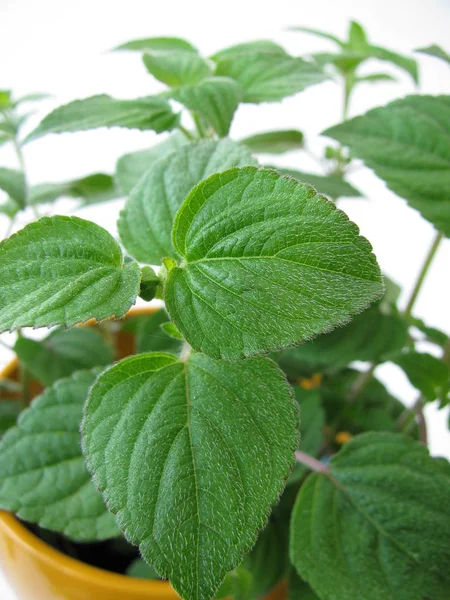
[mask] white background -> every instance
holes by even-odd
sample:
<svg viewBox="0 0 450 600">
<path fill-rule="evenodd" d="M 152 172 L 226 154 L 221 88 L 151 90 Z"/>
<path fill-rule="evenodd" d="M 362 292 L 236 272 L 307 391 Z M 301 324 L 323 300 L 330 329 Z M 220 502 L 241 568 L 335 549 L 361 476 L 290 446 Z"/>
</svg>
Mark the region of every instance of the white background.
<svg viewBox="0 0 450 600">
<path fill-rule="evenodd" d="M 109 49 L 123 42 L 141 37 L 172 35 L 188 38 L 206 55 L 228 45 L 253 39 L 274 39 L 293 54 L 335 49 L 331 43 L 305 34 L 286 32 L 286 26 L 301 25 L 327 30 L 341 37 L 346 35 L 349 19 L 356 19 L 366 27 L 372 42 L 404 53 L 436 42 L 449 51 L 450 0 L 275 0 L 230 0 L 220 2 L 197 0 L 0 0 L 0 88 L 11 88 L 17 96 L 33 92 L 51 92 L 55 97 L 41 104 L 41 110 L 29 124 L 34 125 L 49 110 L 62 103 L 99 93 L 107 93 L 120 98 L 130 98 L 159 92 L 163 88 L 147 74 L 137 53 L 108 53 Z M 383 271 L 403 287 L 402 301 L 404 306 L 417 271 L 433 237 L 433 229 L 369 171 L 361 167 L 350 176 L 351 182 L 365 193 L 367 199 L 341 201 L 340 205 L 360 227 L 363 234 L 371 241 Z M 158 137 L 152 133 L 114 129 L 47 137 L 26 147 L 25 154 L 29 178 L 32 184 L 73 178 L 97 171 L 113 172 L 116 159 L 123 153 L 152 145 Z M 342 109 L 342 92 L 334 82 L 327 82 L 277 104 L 245 105 L 239 109 L 231 133 L 235 138 L 266 129 L 298 128 L 305 132 L 313 150 L 320 153 L 327 140 L 318 136 L 326 127 L 339 122 Z M 450 333 L 449 291 L 450 242 L 446 241 L 441 246 L 416 305 L 416 315 Z M 398 82 L 364 86 L 353 97 L 351 115 L 359 114 L 370 108 L 416 91 L 409 76 L 384 64 L 373 62 L 366 69 L 387 72 L 398 76 Z M 421 78 L 420 93 L 450 93 L 450 70 L 443 62 L 418 54 Z M 445 424 L 447 415 L 428 406 L 426 412 L 430 425 L 431 451 L 450 456 L 449 439 Z M 393 392 L 400 395 L 408 405 L 417 395 L 397 368 L 383 365 L 377 372 Z M 121 205 L 120 201 L 79 212 L 80 216 L 91 219 L 115 233 L 115 221 Z M 284 164 L 313 171 L 318 168 L 304 153 L 287 155 Z M 3 147 L 0 151 L 0 165 L 15 166 L 15 156 Z M 0 579 L 0 596 L 2 600 L 13 598 Z M 7 352 L 0 347 L 0 367 L 10 360 Z M 68 211 L 72 205 L 66 201 L 59 206 L 59 211 Z M 6 229 L 6 222 L 0 219 L 0 239 Z"/>
</svg>

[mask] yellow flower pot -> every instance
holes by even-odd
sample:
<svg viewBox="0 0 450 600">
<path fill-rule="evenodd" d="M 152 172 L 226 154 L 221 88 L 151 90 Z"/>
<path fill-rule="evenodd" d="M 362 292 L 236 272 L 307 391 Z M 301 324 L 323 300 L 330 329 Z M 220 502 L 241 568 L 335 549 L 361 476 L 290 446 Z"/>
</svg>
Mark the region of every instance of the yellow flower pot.
<svg viewBox="0 0 450 600">
<path fill-rule="evenodd" d="M 100 569 L 81 562 L 54 549 L 32 533 L 11 514 L 0 510 L 0 568 L 20 600 L 180 600 L 179 596 L 167 582 L 138 579 Z M 119 337 L 119 355 L 124 356 L 132 352 L 130 337 L 124 334 Z M 280 585 L 267 596 L 265 600 L 286 600 L 285 585 Z M 17 370 L 17 361 L 13 360 L 1 373 L 1 377 L 13 377 Z M 133 309 L 128 315 L 133 316 L 144 313 L 154 312 L 155 308 Z M 39 393 L 39 388 L 32 389 L 33 396 Z"/>
</svg>

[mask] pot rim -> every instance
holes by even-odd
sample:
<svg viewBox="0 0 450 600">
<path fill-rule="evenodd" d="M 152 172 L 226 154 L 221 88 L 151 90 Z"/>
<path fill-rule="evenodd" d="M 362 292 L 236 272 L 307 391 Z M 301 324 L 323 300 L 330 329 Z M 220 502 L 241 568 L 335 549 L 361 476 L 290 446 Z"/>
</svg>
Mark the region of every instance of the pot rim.
<svg viewBox="0 0 450 600">
<path fill-rule="evenodd" d="M 126 593 L 135 592 L 142 592 L 158 594 L 162 598 L 169 600 L 179 599 L 178 595 L 168 581 L 148 580 L 136 578 L 99 568 L 80 561 L 61 552 L 52 547 L 26 528 L 12 513 L 0 510 L 0 527 L 17 543 L 28 550 L 31 554 L 36 555 L 59 571 L 88 582 L 95 582 L 103 587 Z M 154 305 L 152 306 L 131 308 L 126 317 L 156 312 L 160 307 Z M 18 365 L 18 361 L 15 357 L 0 373 L 1 377 L 8 377 L 14 372 Z"/>
</svg>

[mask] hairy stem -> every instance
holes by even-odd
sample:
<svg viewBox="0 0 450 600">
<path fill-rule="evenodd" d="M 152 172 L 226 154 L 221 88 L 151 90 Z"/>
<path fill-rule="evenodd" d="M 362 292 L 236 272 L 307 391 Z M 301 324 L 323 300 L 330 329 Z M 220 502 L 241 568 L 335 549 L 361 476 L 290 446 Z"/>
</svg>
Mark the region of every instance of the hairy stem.
<svg viewBox="0 0 450 600">
<path fill-rule="evenodd" d="M 328 470 L 325 464 L 324 464 L 315 458 L 301 451 L 296 451 L 295 454 L 296 461 L 306 466 L 310 469 L 316 472 L 323 473 L 328 473 Z"/>
<path fill-rule="evenodd" d="M 377 362 L 372 362 L 367 370 L 360 373 L 353 385 L 347 398 L 348 402 L 354 402 L 357 397 L 363 392 L 369 383 L 378 364 Z"/>
<path fill-rule="evenodd" d="M 410 297 L 404 312 L 404 317 L 409 317 L 411 313 L 417 298 L 429 269 L 443 237 L 442 233 L 437 233 L 429 250 L 422 267 L 419 273 L 415 284 Z"/>
</svg>

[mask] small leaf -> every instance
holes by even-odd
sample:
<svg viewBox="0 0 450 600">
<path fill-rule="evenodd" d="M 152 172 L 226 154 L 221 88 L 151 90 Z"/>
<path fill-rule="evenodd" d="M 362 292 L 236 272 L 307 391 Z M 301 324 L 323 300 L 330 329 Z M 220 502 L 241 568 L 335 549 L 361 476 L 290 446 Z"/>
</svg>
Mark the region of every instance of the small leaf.
<svg viewBox="0 0 450 600">
<path fill-rule="evenodd" d="M 144 266 L 141 270 L 141 278 L 139 296 L 148 302 L 152 300 L 156 296 L 157 290 L 160 284 L 160 280 L 152 268 L 148 266 Z"/>
<path fill-rule="evenodd" d="M 401 354 L 396 357 L 392 358 L 392 362 L 398 365 L 405 373 L 412 385 L 422 393 L 428 401 L 433 401 L 439 397 L 439 388 L 446 383 L 449 378 L 450 374 L 448 366 L 440 360 L 429 354 L 410 351 L 406 353 Z"/>
<path fill-rule="evenodd" d="M 158 51 L 146 52 L 143 57 L 143 61 L 149 73 L 153 75 L 156 79 L 171 87 L 178 87 L 183 85 L 194 84 L 211 75 L 212 71 L 211 65 L 204 59 L 194 52 L 190 51 L 174 51 Z"/>
<path fill-rule="evenodd" d="M 376 73 L 363 76 L 359 76 L 355 79 L 359 83 L 376 83 L 384 81 L 396 81 L 395 77 L 389 74 L 385 73 Z"/>
<path fill-rule="evenodd" d="M 168 273 L 164 294 L 167 309 L 171 318 L 193 348 L 215 358 L 235 359 L 277 349 L 297 343 L 345 322 L 382 294 L 381 274 L 368 242 L 358 235 L 358 229 L 335 205 L 317 194 L 312 188 L 268 170 L 245 167 L 218 173 L 203 181 L 193 189 L 178 212 L 173 227 L 173 244 L 183 263 Z"/>
<path fill-rule="evenodd" d="M 427 338 L 431 342 L 443 347 L 445 346 L 449 339 L 449 335 L 436 328 L 428 326 L 424 321 L 418 318 L 412 317 L 410 319 L 411 326 L 412 325 L 421 331 Z"/>
<path fill-rule="evenodd" d="M 26 186 L 23 172 L 21 171 L 0 167 L 0 189 L 6 192 L 17 205 L 21 208 L 25 208 L 26 200 Z"/>
<path fill-rule="evenodd" d="M 157 132 L 169 131 L 178 125 L 179 116 L 173 113 L 169 103 L 162 98 L 150 96 L 133 100 L 119 100 L 106 95 L 98 95 L 81 100 L 77 100 L 56 109 L 44 118 L 36 129 L 24 141 L 30 141 L 47 134 L 56 133 L 82 131 L 104 127 L 122 127 L 143 130 L 153 130 Z"/>
<path fill-rule="evenodd" d="M 177 328 L 171 321 L 164 323 L 160 326 L 163 331 L 168 335 L 173 338 L 179 340 L 183 340 L 183 338 L 181 334 Z"/>
<path fill-rule="evenodd" d="M 33 186 L 30 190 L 29 203 L 34 205 L 54 202 L 62 197 L 67 197 L 78 198 L 82 200 L 82 205 L 88 205 L 111 200 L 118 197 L 119 193 L 116 187 L 112 176 L 102 173 L 95 173 L 83 178 L 57 183 L 46 183 Z"/>
<path fill-rule="evenodd" d="M 160 326 L 167 322 L 168 317 L 165 311 L 162 309 L 150 315 L 141 316 L 134 318 L 137 324 L 136 335 L 136 344 L 138 353 L 149 352 L 167 352 L 178 356 L 182 346 L 179 340 L 177 340 L 168 335 Z"/>
<path fill-rule="evenodd" d="M 145 38 L 131 41 L 120 45 L 113 49 L 115 51 L 121 50 L 142 51 L 156 50 L 157 51 L 180 51 L 197 52 L 197 50 L 187 41 L 183 39 L 175 37 L 155 37 L 151 38 Z"/>
<path fill-rule="evenodd" d="M 363 195 L 353 186 L 341 177 L 334 175 L 320 175 L 302 172 L 300 171 L 288 168 L 282 168 L 277 166 L 269 168 L 273 168 L 283 175 L 287 175 L 302 182 L 313 186 L 319 193 L 324 194 L 333 199 L 341 197 L 359 197 Z"/>
<path fill-rule="evenodd" d="M 196 84 L 182 87 L 171 92 L 170 97 L 184 105 L 187 108 L 205 118 L 208 123 L 213 127 L 219 137 L 227 136 L 236 110 L 242 97 L 242 92 L 238 83 L 229 77 L 211 77 Z"/>
<path fill-rule="evenodd" d="M 184 146 L 175 152 L 166 156 L 153 165 L 135 188 L 127 201 L 118 221 L 118 229 L 122 243 L 129 253 L 142 263 L 159 264 L 164 257 L 176 255 L 171 240 L 171 235 L 174 218 L 183 201 L 195 185 L 210 174 L 235 166 L 246 165 L 256 163 L 247 149 L 228 139 L 217 141 L 207 140 Z"/>
<path fill-rule="evenodd" d="M 21 411 L 20 403 L 16 400 L 6 400 L 2 398 L 0 401 L 0 439 L 6 431 L 14 426 Z M 3 395 L 4 390 L 9 391 L 7 386 L 3 385 L 9 381 L 1 379 L 0 382 L 0 396 Z M 15 393 L 20 390 L 20 385 L 15 382 L 10 382 L 19 385 L 19 390 L 13 388 L 11 391 Z"/>
<path fill-rule="evenodd" d="M 30 93 L 32 94 L 27 94 L 19 98 L 13 102 L 13 106 L 15 107 L 25 103 L 29 103 L 38 102 L 52 97 L 52 95 L 51 94 L 41 93 Z"/>
<path fill-rule="evenodd" d="M 0 90 L 0 110 L 3 110 L 11 106 L 12 99 L 11 96 L 11 91 L 9 90 Z"/>
<path fill-rule="evenodd" d="M 350 50 L 358 52 L 359 51 L 364 51 L 368 46 L 368 41 L 367 36 L 363 28 L 359 23 L 355 21 L 350 21 L 349 37 L 348 42 L 346 45 Z"/>
<path fill-rule="evenodd" d="M 0 332 L 27 326 L 41 327 L 59 324 L 67 327 L 93 318 L 100 320 L 113 316 L 119 318 L 125 315 L 135 301 L 139 289 L 140 271 L 135 262 L 124 263 L 120 247 L 108 232 L 95 224 L 75 217 L 45 217 L 28 225 L 10 238 L 0 242 L 0 280 L 2 284 L 0 291 Z"/>
<path fill-rule="evenodd" d="M 41 341 L 24 338 L 19 338 L 14 346 L 14 350 L 20 361 L 34 377 L 46 386 L 50 386 L 59 379 L 69 376 L 76 371 L 110 364 L 114 360 L 112 349 L 97 331 L 91 328 L 75 328 L 69 330 L 57 329 Z"/>
<path fill-rule="evenodd" d="M 404 198 L 440 231 L 450 237 L 450 144 L 448 140 L 450 133 L 450 96 L 409 96 L 374 110 L 329 129 L 323 133 L 350 147 L 353 154 L 361 159 L 396 193 Z"/>
<path fill-rule="evenodd" d="M 296 414 L 289 387 L 276 365 L 265 358 L 230 363 L 212 360 L 202 354 L 192 354 L 186 364 L 166 354 L 144 354 L 125 359 L 101 375 L 91 390 L 83 424 L 84 450 L 96 484 L 103 493 L 111 510 L 131 543 L 139 544 L 142 556 L 184 597 L 199 600 L 212 599 L 227 572 L 240 564 L 242 557 L 254 544 L 257 533 L 265 524 L 270 507 L 278 498 L 290 469 L 297 441 Z"/>
<path fill-rule="evenodd" d="M 418 83 L 418 71 L 417 62 L 413 59 L 399 54 L 379 46 L 369 45 L 368 58 L 373 58 L 391 63 L 409 73 L 415 82 Z"/>
<path fill-rule="evenodd" d="M 118 186 L 123 193 L 128 195 L 141 177 L 158 160 L 188 143 L 184 135 L 179 132 L 175 132 L 165 140 L 148 149 L 143 150 L 123 155 L 117 162 L 115 176 Z"/>
<path fill-rule="evenodd" d="M 217 62 L 223 59 L 233 59 L 237 57 L 241 57 L 247 55 L 255 55 L 259 53 L 269 54 L 288 55 L 282 47 L 270 40 L 261 40 L 259 41 L 253 41 L 235 45 L 224 49 L 214 54 L 211 58 L 216 62 Z"/>
<path fill-rule="evenodd" d="M 157 573 L 152 566 L 147 564 L 143 559 L 137 557 L 130 565 L 127 569 L 126 574 L 131 577 L 145 579 L 156 580 L 161 579 Z"/>
<path fill-rule="evenodd" d="M 325 32 L 315 29 L 307 27 L 296 26 L 292 27 L 289 27 L 288 30 L 293 31 L 297 31 L 310 34 L 326 39 L 335 43 L 341 47 L 344 47 L 345 43 L 335 36 L 327 32 Z"/>
<path fill-rule="evenodd" d="M 21 209 L 19 205 L 13 200 L 9 197 L 4 203 L 0 204 L 0 213 L 4 214 L 10 218 L 8 219 L 12 219 Z"/>
<path fill-rule="evenodd" d="M 219 600 L 223 599 L 230 600 L 231 597 L 234 600 L 255 600 L 251 590 L 252 588 L 253 577 L 249 570 L 242 566 L 240 566 L 227 574 L 219 590 L 216 594 L 216 599 Z"/>
<path fill-rule="evenodd" d="M 285 53 L 265 52 L 249 52 L 230 57 L 221 58 L 217 63 L 216 75 L 228 77 L 236 80 L 240 85 L 243 91 L 243 101 L 249 103 L 275 102 L 304 90 L 307 87 L 321 82 L 328 77 L 313 63 L 307 62 L 300 58 L 291 57 Z"/>
<path fill-rule="evenodd" d="M 429 454 L 423 445 L 399 434 L 367 433 L 352 439 L 330 460 L 330 474 L 315 474 L 310 476 L 301 488 L 294 510 L 291 525 L 291 559 L 301 577 L 308 581 L 320 598 L 363 598 L 367 600 L 418 600 L 426 599 L 446 600 L 450 584 L 450 556 L 448 546 L 450 531 L 450 475 Z"/>
<path fill-rule="evenodd" d="M 304 138 L 303 133 L 297 130 L 282 130 L 278 131 L 272 131 L 256 134 L 240 140 L 241 143 L 246 145 L 253 153 L 272 154 L 279 154 L 303 148 L 304 144 Z"/>
<path fill-rule="evenodd" d="M 416 49 L 415 52 L 419 52 L 431 56 L 438 58 L 450 64 L 450 55 L 437 44 L 433 44 L 427 47 Z"/>
<path fill-rule="evenodd" d="M 98 371 L 81 371 L 68 378 L 58 382 L 33 401 L 32 405 L 20 415 L 17 426 L 7 432 L 0 445 L 0 507 L 14 512 L 22 519 L 36 523 L 45 528 L 62 533 L 73 540 L 84 542 L 105 539 L 119 535 L 119 531 L 112 515 L 108 513 L 101 496 L 92 483 L 81 450 L 81 441 L 79 432 L 83 403 Z"/>
</svg>

